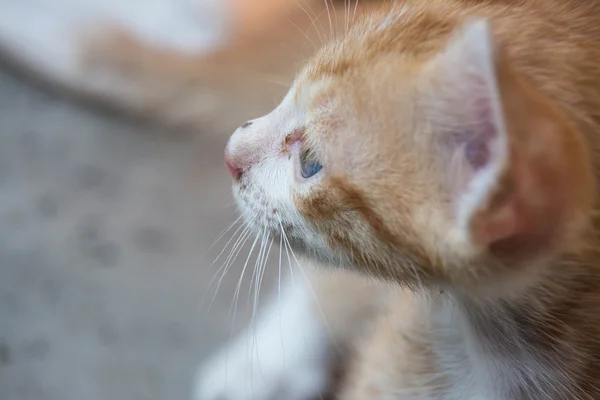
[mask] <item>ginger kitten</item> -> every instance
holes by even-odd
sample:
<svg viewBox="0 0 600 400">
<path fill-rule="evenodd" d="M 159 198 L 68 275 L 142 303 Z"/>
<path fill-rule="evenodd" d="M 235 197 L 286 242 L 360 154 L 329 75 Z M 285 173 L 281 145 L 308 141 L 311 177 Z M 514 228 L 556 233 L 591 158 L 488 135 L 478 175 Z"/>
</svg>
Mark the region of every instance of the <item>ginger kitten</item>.
<svg viewBox="0 0 600 400">
<path fill-rule="evenodd" d="M 326 389 L 324 381 L 312 376 L 314 393 L 295 390 L 293 375 L 300 381 L 306 372 L 326 372 L 331 365 L 333 343 L 348 340 L 359 344 L 337 398 L 343 399 L 600 399 L 600 262 L 596 226 L 600 100 L 600 3 L 550 0 L 514 1 L 404 1 L 356 24 L 345 36 L 324 48 L 303 68 L 285 99 L 272 113 L 243 125 L 232 135 L 226 150 L 226 161 L 234 179 L 234 195 L 247 222 L 259 232 L 266 230 L 277 239 L 281 234 L 301 257 L 326 267 L 349 269 L 394 285 L 377 289 L 365 282 L 359 292 L 355 286 L 342 293 L 319 289 L 320 300 L 336 306 L 327 315 L 348 325 L 328 328 L 313 308 L 313 320 L 308 319 L 306 288 L 291 288 L 282 313 L 295 316 L 284 331 L 287 348 L 300 348 L 300 326 L 319 352 L 290 351 L 298 357 L 271 370 L 274 349 L 258 347 L 263 354 L 235 358 L 235 374 L 218 385 L 214 370 L 200 377 L 197 399 L 290 398 L 306 398 Z M 335 332 L 359 329 L 367 324 L 346 303 L 356 304 L 356 293 L 369 293 L 360 304 L 378 314 L 361 336 Z M 267 365 L 266 379 L 255 378 L 257 392 L 249 386 L 235 389 L 236 379 L 263 362 Z M 274 329 L 266 322 L 257 324 L 258 340 L 272 341 Z M 353 318 L 340 318 L 343 311 Z"/>
<path fill-rule="evenodd" d="M 600 399 L 600 281 L 597 226 L 600 129 L 600 2 L 567 0 L 406 0 L 360 19 L 346 34 L 325 47 L 301 70 L 288 94 L 272 113 L 243 125 L 230 137 L 225 160 L 234 179 L 234 195 L 247 224 L 288 244 L 307 266 L 317 266 L 306 281 L 297 277 L 244 335 L 200 369 L 195 399 L 308 399 L 326 393 L 331 387 L 330 372 L 341 359 L 347 370 L 336 397 L 340 399 Z M 162 59 L 144 44 L 132 42 L 103 54 L 106 62 L 117 59 L 119 69 L 135 69 L 141 64 L 128 63 L 128 54 L 145 60 Z M 144 72 L 177 70 L 182 83 L 193 68 L 148 69 Z M 162 60 L 191 64 L 183 53 L 179 58 Z"/>
</svg>

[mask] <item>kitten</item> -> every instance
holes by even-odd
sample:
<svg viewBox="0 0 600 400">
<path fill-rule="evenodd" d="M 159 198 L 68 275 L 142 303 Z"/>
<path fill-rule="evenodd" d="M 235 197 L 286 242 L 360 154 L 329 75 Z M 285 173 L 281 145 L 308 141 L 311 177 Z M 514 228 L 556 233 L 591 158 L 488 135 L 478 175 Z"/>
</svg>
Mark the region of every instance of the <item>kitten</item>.
<svg viewBox="0 0 600 400">
<path fill-rule="evenodd" d="M 600 399 L 600 274 L 594 270 L 600 262 L 596 223 L 600 108 L 600 2 L 572 0 L 406 0 L 361 19 L 345 35 L 323 49 L 301 70 L 288 94 L 272 113 L 242 125 L 232 136 L 226 148 L 226 162 L 233 177 L 235 198 L 248 224 L 277 238 L 282 237 L 307 266 L 317 266 L 306 278 L 289 282 L 280 300 L 267 309 L 252 328 L 199 371 L 195 399 L 309 399 L 331 390 L 331 372 L 340 361 L 347 368 L 336 395 L 340 399 Z M 171 71 L 194 75 L 193 63 L 183 54 L 170 59 L 133 40 L 124 52 L 120 41 L 104 55 L 121 70 L 151 67 L 144 72 L 164 77 Z M 146 63 L 134 63 L 141 54 Z"/>
<path fill-rule="evenodd" d="M 553 0 L 524 1 L 406 0 L 390 10 L 369 16 L 337 41 L 323 49 L 302 69 L 287 96 L 272 113 L 243 125 L 230 137 L 225 159 L 234 179 L 234 194 L 245 220 L 259 232 L 266 230 L 276 238 L 283 234 L 297 255 L 325 267 L 349 269 L 394 285 L 377 290 L 367 283 L 335 294 L 326 288 L 317 291 L 320 301 L 339 306 L 328 308 L 329 328 L 314 309 L 307 313 L 307 286 L 297 285 L 286 294 L 284 304 L 284 349 L 293 349 L 287 363 L 278 359 L 273 322 L 258 322 L 259 355 L 249 357 L 242 352 L 230 359 L 230 381 L 216 380 L 214 371 L 199 377 L 198 399 L 303 398 L 325 392 L 334 343 L 358 344 L 337 398 L 343 399 L 600 399 L 600 305 L 599 242 L 596 226 L 600 100 L 600 2 Z M 369 303 L 375 321 L 361 320 L 357 295 L 362 295 L 360 309 Z M 293 386 L 308 379 L 312 382 L 313 393 Z M 244 386 L 244 373 L 254 373 L 256 378 Z M 274 321 L 273 312 L 267 311 L 265 321 Z M 328 284 L 313 276 L 314 284 Z M 246 348 L 241 340 L 234 349 Z M 304 342 L 312 352 L 300 349 Z M 261 379 L 261 364 L 267 365 Z"/>
</svg>

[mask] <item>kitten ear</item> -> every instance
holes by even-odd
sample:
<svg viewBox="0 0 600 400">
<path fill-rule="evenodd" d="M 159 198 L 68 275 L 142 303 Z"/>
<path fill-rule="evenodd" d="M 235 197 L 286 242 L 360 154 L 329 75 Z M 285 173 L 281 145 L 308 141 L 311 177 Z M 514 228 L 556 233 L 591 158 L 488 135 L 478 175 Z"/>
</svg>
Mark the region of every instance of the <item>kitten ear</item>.
<svg viewBox="0 0 600 400">
<path fill-rule="evenodd" d="M 450 194 L 454 224 L 451 236 L 463 246 L 473 249 L 501 250 L 513 255 L 540 251 L 543 247 L 556 245 L 563 237 L 570 225 L 582 220 L 581 215 L 590 209 L 594 191 L 590 164 L 579 134 L 549 102 L 519 79 L 502 59 L 494 45 L 494 39 L 487 20 L 476 20 L 468 24 L 433 62 L 437 82 L 436 95 L 432 100 L 432 118 L 439 150 L 443 181 Z"/>
</svg>

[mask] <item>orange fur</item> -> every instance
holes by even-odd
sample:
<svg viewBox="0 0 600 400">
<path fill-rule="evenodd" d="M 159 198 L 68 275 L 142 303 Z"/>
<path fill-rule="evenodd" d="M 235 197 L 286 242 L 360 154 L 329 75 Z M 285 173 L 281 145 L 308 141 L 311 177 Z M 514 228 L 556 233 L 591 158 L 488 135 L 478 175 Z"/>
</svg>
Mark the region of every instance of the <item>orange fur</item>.
<svg viewBox="0 0 600 400">
<path fill-rule="evenodd" d="M 375 29 L 384 17 L 374 16 L 337 43 L 319 53 L 300 76 L 300 81 L 331 81 L 329 97 L 337 135 L 331 135 L 331 121 L 320 121 L 309 141 L 321 151 L 325 166 L 332 165 L 325 188 L 308 199 L 297 199 L 297 207 L 330 239 L 330 246 L 354 254 L 356 269 L 412 286 L 435 287 L 440 281 L 474 294 L 483 302 L 491 285 L 526 277 L 533 264 L 545 263 L 545 274 L 521 292 L 511 287 L 501 295 L 516 295 L 513 312 L 520 328 L 528 332 L 525 338 L 517 336 L 513 340 L 525 340 L 532 351 L 562 360 L 561 370 L 568 376 L 568 385 L 558 389 L 551 383 L 534 383 L 553 398 L 599 398 L 600 349 L 596 319 L 600 312 L 600 279 L 595 269 L 600 261 L 595 250 L 599 243 L 594 227 L 596 211 L 592 209 L 598 177 L 598 123 L 600 70 L 596 61 L 600 55 L 600 7 L 593 3 L 547 1 L 513 2 L 422 1 L 405 3 L 405 14 L 394 27 Z M 438 55 L 461 27 L 472 18 L 489 18 L 498 48 L 497 77 L 510 139 L 511 161 L 491 198 L 476 214 L 471 227 L 477 236 L 478 225 L 506 204 L 508 197 L 531 209 L 519 220 L 532 235 L 495 243 L 483 253 L 458 253 L 444 242 L 449 223 L 444 165 L 438 165 L 435 135 L 448 121 L 432 119 L 429 111 L 413 106 L 438 107 L 444 95 L 443 68 L 426 73 L 430 60 Z M 433 350 L 436 339 L 429 334 L 436 306 L 417 296 L 403 295 L 380 322 L 362 351 L 341 399 L 384 398 L 399 390 L 399 398 L 446 398 L 453 391 L 445 377 L 447 365 L 436 364 Z M 535 396 L 533 387 L 525 382 L 507 398 Z M 422 78 L 428 81 L 432 95 L 423 99 Z M 442 104 L 442 118 L 455 104 Z"/>
</svg>

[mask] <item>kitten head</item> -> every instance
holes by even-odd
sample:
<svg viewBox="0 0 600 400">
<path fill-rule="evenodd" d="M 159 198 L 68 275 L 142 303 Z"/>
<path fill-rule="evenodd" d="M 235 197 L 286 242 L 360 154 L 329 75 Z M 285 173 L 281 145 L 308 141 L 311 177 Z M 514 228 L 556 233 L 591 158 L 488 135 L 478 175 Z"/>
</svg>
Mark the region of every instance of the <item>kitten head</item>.
<svg viewBox="0 0 600 400">
<path fill-rule="evenodd" d="M 423 13 L 398 26 L 390 16 L 366 21 L 339 41 L 322 50 L 305 67 L 280 105 L 270 114 L 242 125 L 231 137 L 226 150 L 226 161 L 235 179 L 234 192 L 243 216 L 259 233 L 280 239 L 296 252 L 329 265 L 351 268 L 408 285 L 450 284 L 471 287 L 513 275 L 538 272 L 548 259 L 573 250 L 587 221 L 595 193 L 591 169 L 580 135 L 556 108 L 516 74 L 496 42 L 487 20 L 456 21 L 433 18 Z"/>
</svg>

